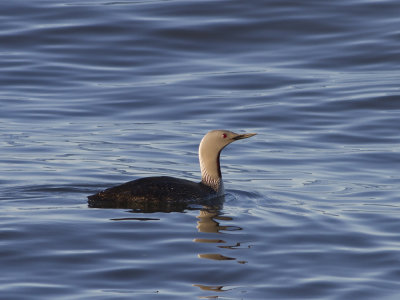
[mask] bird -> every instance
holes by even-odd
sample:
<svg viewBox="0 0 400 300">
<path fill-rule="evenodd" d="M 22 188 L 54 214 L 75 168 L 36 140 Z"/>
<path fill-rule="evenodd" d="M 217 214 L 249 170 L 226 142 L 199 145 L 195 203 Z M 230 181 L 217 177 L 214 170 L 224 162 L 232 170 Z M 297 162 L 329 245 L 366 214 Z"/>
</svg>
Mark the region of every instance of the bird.
<svg viewBox="0 0 400 300">
<path fill-rule="evenodd" d="M 168 211 L 171 207 L 184 210 L 188 204 L 203 204 L 224 195 L 224 188 L 220 166 L 220 153 L 225 147 L 235 141 L 248 138 L 257 134 L 255 133 L 248 133 L 240 134 L 227 130 L 211 130 L 201 140 L 198 151 L 201 174 L 201 182 L 196 182 L 167 176 L 147 177 L 134 180 L 106 189 L 88 197 L 88 206 L 94 208 L 135 208 L 145 210 L 161 210 Z"/>
</svg>

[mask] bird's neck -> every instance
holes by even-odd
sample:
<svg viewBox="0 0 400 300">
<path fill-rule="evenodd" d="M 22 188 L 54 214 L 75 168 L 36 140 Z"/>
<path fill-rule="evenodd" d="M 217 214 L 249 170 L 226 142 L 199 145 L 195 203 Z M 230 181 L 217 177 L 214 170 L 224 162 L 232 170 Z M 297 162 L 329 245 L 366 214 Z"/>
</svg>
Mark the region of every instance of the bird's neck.
<svg viewBox="0 0 400 300">
<path fill-rule="evenodd" d="M 199 157 L 202 180 L 202 183 L 209 186 L 213 189 L 219 194 L 223 194 L 223 183 L 220 168 L 220 151 L 211 151 L 214 149 L 209 149 L 200 145 L 199 150 Z"/>
</svg>

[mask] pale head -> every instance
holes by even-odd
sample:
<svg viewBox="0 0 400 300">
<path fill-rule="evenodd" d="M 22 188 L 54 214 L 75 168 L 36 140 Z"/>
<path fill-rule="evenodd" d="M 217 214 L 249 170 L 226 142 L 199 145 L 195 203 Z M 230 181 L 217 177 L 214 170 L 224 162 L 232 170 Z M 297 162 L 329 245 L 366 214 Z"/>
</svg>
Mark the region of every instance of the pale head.
<svg viewBox="0 0 400 300">
<path fill-rule="evenodd" d="M 202 140 L 199 147 L 199 155 L 200 165 L 202 176 L 202 182 L 213 187 L 214 189 L 218 191 L 222 190 L 222 184 L 220 166 L 219 159 L 220 153 L 226 146 L 235 141 L 242 139 L 248 138 L 255 135 L 256 133 L 239 134 L 226 130 L 212 130 L 205 135 Z"/>
</svg>

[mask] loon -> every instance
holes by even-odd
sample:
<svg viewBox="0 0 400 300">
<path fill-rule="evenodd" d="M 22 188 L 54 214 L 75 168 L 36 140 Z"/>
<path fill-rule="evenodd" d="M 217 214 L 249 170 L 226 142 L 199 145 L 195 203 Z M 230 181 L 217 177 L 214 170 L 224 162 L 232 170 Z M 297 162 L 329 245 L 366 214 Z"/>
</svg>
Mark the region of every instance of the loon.
<svg viewBox="0 0 400 300">
<path fill-rule="evenodd" d="M 199 159 L 202 179 L 199 183 L 183 179 L 165 176 L 143 178 L 135 180 L 113 187 L 107 189 L 88 197 L 88 203 L 89 207 L 105 208 L 143 208 L 173 205 L 175 206 L 182 204 L 183 208 L 189 203 L 199 204 L 224 195 L 224 189 L 220 167 L 220 154 L 223 149 L 232 142 L 254 136 L 256 133 L 239 134 L 226 130 L 212 130 L 205 135 L 201 141 L 199 147 Z"/>
</svg>

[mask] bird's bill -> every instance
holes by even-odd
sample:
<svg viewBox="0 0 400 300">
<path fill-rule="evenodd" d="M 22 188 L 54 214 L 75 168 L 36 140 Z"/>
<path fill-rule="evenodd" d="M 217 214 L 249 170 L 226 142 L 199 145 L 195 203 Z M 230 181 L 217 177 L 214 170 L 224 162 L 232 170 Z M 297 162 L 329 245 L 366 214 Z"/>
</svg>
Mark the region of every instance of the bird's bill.
<svg viewBox="0 0 400 300">
<path fill-rule="evenodd" d="M 257 134 L 255 133 L 249 133 L 245 134 L 238 134 L 237 136 L 233 137 L 234 140 L 238 140 L 248 138 L 253 136 Z"/>
</svg>

